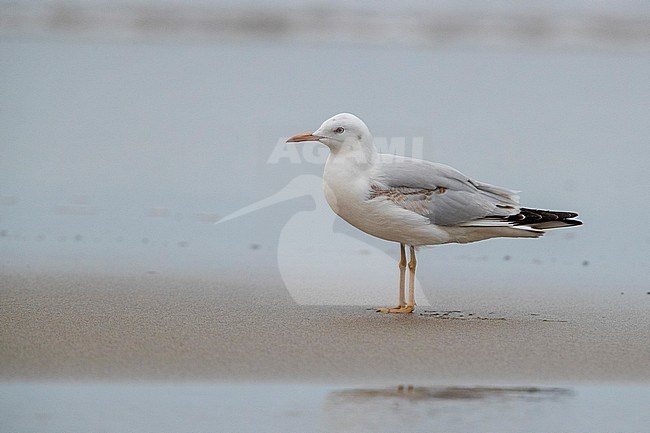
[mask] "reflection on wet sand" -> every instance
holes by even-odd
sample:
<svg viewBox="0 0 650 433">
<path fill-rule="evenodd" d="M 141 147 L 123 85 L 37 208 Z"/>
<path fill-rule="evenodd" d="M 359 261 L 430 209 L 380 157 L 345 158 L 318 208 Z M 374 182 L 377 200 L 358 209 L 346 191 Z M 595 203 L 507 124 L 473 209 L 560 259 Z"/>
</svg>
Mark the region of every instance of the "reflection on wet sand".
<svg viewBox="0 0 650 433">
<path fill-rule="evenodd" d="M 433 426 L 461 426 L 473 429 L 480 426 L 491 425 L 497 419 L 501 425 L 511 423 L 513 427 L 525 425 L 531 414 L 547 413 L 552 414 L 561 411 L 567 399 L 574 396 L 573 391 L 566 388 L 513 386 L 515 387 L 484 387 L 480 386 L 468 387 L 425 387 L 409 385 L 401 385 L 396 387 L 365 389 L 348 389 L 331 392 L 327 397 L 325 404 L 325 412 L 329 430 L 334 431 L 369 431 L 378 432 L 398 431 L 405 428 L 415 431 L 427 431 Z"/>
<path fill-rule="evenodd" d="M 406 400 L 448 400 L 513 399 L 553 399 L 572 395 L 571 389 L 561 388 L 519 387 L 416 387 L 412 385 L 400 385 L 396 387 L 373 389 L 354 389 L 338 391 L 331 394 L 332 399 L 358 401 L 379 398 Z"/>
</svg>

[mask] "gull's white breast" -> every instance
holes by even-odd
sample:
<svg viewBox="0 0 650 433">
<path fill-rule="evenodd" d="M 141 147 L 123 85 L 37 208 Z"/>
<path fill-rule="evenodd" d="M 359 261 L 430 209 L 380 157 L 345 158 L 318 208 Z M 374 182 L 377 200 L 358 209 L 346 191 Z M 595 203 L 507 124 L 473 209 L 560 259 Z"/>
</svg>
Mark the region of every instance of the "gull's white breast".
<svg viewBox="0 0 650 433">
<path fill-rule="evenodd" d="M 374 182 L 374 167 L 368 166 L 364 167 L 345 162 L 341 163 L 333 160 L 331 154 L 324 171 L 324 194 L 329 205 L 335 213 L 352 225 L 369 234 L 382 239 L 416 246 L 441 244 L 451 241 L 449 234 L 443 229 L 431 223 L 429 219 L 423 216 L 399 206 L 384 197 L 370 198 L 371 188 Z"/>
</svg>

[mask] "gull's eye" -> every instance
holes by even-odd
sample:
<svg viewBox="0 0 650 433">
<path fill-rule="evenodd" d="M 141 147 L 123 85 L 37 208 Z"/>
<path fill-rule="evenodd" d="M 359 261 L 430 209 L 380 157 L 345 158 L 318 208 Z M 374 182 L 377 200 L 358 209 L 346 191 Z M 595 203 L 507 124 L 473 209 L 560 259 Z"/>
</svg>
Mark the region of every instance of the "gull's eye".
<svg viewBox="0 0 650 433">
<path fill-rule="evenodd" d="M 342 134 L 345 131 L 343 127 L 339 127 L 335 129 L 334 132 L 338 134 Z"/>
</svg>

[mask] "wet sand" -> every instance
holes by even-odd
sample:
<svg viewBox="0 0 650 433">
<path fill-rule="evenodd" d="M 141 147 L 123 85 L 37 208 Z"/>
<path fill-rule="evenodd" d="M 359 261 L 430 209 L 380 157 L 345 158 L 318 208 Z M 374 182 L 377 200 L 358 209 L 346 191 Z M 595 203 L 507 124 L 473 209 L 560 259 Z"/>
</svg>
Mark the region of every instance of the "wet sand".
<svg viewBox="0 0 650 433">
<path fill-rule="evenodd" d="M 464 384 L 468 383 L 650 383 L 650 296 L 643 292 L 591 293 L 588 289 L 556 288 L 540 293 L 513 288 L 487 292 L 467 289 L 441 290 L 439 300 L 431 300 L 437 311 L 425 306 L 412 315 L 385 315 L 357 306 L 304 306 L 295 304 L 281 284 L 259 278 L 239 283 L 216 278 L 166 277 L 158 275 L 115 276 L 59 274 L 3 274 L 0 283 L 0 381 L 82 380 L 101 381 L 141 380 L 239 382 Z"/>
</svg>

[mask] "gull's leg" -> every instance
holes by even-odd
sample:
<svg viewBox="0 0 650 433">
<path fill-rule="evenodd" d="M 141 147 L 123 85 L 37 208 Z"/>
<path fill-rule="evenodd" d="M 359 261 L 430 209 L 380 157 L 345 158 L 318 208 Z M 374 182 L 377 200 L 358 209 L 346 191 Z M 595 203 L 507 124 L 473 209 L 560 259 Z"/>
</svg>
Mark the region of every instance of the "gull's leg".
<svg viewBox="0 0 650 433">
<path fill-rule="evenodd" d="M 410 261 L 408 265 L 409 269 L 409 299 L 406 308 L 410 308 L 412 312 L 416 306 L 415 299 L 415 281 L 416 265 L 417 265 L 415 248 L 412 246 L 410 246 Z"/>
<path fill-rule="evenodd" d="M 405 285 L 406 269 L 407 263 L 406 258 L 405 245 L 401 243 L 400 246 L 401 255 L 399 264 L 400 274 L 399 301 L 398 306 L 394 308 L 378 308 L 376 312 L 393 313 L 409 313 L 413 311 L 413 307 L 407 307 L 405 300 Z"/>
<path fill-rule="evenodd" d="M 406 305 L 405 298 L 405 274 L 407 263 L 406 258 L 405 245 L 401 243 L 400 248 L 401 255 L 399 265 L 400 274 L 399 291 L 399 300 L 398 307 L 402 307 Z"/>
</svg>

